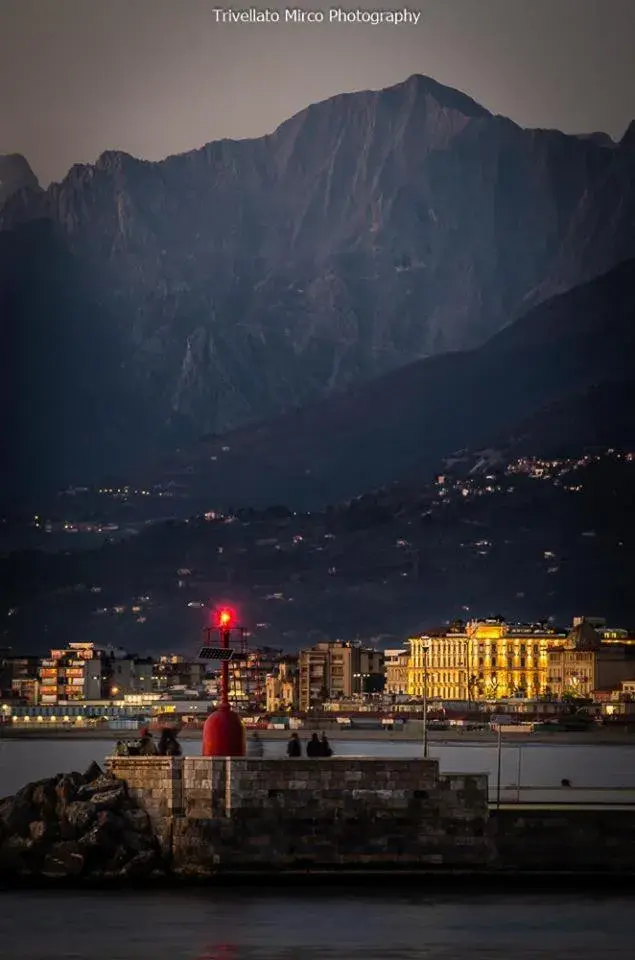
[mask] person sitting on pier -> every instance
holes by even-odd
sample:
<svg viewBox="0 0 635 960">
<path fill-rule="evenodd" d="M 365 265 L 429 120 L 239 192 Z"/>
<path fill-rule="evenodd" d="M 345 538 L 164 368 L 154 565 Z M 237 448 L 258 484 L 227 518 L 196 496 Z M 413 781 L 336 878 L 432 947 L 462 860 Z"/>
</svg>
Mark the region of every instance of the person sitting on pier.
<svg viewBox="0 0 635 960">
<path fill-rule="evenodd" d="M 293 732 L 288 742 L 287 749 L 287 756 L 290 758 L 296 758 L 302 756 L 301 744 L 297 733 Z"/>
<path fill-rule="evenodd" d="M 330 745 L 329 741 L 324 732 L 322 732 L 320 740 L 320 756 L 325 757 L 331 757 L 333 754 L 333 750 Z"/>
<path fill-rule="evenodd" d="M 158 754 L 162 756 L 180 756 L 182 751 L 177 739 L 176 729 L 170 727 L 166 727 L 162 729 L 158 747 Z"/>
<path fill-rule="evenodd" d="M 307 744 L 306 751 L 307 757 L 314 758 L 322 756 L 322 748 L 317 733 L 313 733 L 311 738 Z"/>
<path fill-rule="evenodd" d="M 148 727 L 143 727 L 140 731 L 140 737 L 138 743 L 138 755 L 143 756 L 149 756 L 156 755 L 157 751 L 156 745 Z"/>
<path fill-rule="evenodd" d="M 255 758 L 264 758 L 264 746 L 263 742 L 260 738 L 258 731 L 254 731 L 247 742 L 247 756 Z"/>
</svg>

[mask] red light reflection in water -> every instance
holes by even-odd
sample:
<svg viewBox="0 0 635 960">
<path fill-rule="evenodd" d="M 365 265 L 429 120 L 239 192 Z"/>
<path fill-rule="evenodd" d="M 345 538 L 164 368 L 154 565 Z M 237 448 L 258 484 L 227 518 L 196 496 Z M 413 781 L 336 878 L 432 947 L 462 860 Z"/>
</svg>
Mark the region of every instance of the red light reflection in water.
<svg viewBox="0 0 635 960">
<path fill-rule="evenodd" d="M 227 944 L 219 944 L 217 945 L 208 945 L 204 948 L 204 952 L 196 960 L 237 960 L 238 954 L 235 946 Z"/>
</svg>

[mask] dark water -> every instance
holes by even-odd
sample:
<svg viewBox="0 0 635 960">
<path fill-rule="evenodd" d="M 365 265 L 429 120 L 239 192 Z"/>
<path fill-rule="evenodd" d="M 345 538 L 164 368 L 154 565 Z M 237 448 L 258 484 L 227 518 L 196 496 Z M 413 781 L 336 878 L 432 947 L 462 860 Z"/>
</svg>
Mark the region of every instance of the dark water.
<svg viewBox="0 0 635 960">
<path fill-rule="evenodd" d="M 239 891 L 136 894 L 127 892 L 80 894 L 7 893 L 0 896 L 0 956 L 5 960 L 416 960 L 533 960 L 550 957 L 560 960 L 616 960 L 633 956 L 635 900 L 624 897 L 597 899 L 545 893 L 541 896 L 423 896 L 389 892 L 389 888 L 370 894 L 308 892 L 304 895 L 253 893 Z"/>
</svg>

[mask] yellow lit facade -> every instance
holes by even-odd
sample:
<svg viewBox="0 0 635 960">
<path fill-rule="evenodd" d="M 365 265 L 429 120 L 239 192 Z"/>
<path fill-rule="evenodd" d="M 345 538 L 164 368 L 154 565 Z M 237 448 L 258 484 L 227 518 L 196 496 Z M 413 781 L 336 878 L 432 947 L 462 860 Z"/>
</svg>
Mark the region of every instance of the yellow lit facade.
<svg viewBox="0 0 635 960">
<path fill-rule="evenodd" d="M 266 708 L 268 713 L 276 713 L 282 711 L 289 711 L 297 709 L 299 699 L 297 658 L 288 657 L 279 662 L 272 673 L 266 677 Z"/>
<path fill-rule="evenodd" d="M 543 624 L 516 625 L 497 620 L 471 621 L 461 629 L 413 638 L 409 642 L 408 695 L 421 698 L 426 685 L 428 699 L 455 700 L 492 700 L 511 697 L 535 698 L 548 692 L 549 650 L 564 645 L 568 634 Z"/>
</svg>

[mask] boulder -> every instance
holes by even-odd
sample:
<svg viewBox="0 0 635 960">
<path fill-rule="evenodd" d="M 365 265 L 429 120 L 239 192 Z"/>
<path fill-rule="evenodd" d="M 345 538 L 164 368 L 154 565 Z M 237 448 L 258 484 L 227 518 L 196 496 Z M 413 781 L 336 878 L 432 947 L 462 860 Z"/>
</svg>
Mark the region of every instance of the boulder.
<svg viewBox="0 0 635 960">
<path fill-rule="evenodd" d="M 54 844 L 45 857 L 42 868 L 42 875 L 49 877 L 78 877 L 84 870 L 84 854 L 78 845 L 72 841 L 61 841 Z"/>
<path fill-rule="evenodd" d="M 55 790 L 58 803 L 58 811 L 76 799 L 78 791 L 84 782 L 82 775 L 75 772 L 63 775 L 56 782 Z"/>
<path fill-rule="evenodd" d="M 158 855 L 156 851 L 145 851 L 137 854 L 123 866 L 119 872 L 119 875 L 128 879 L 135 878 L 146 877 L 155 873 L 161 870 L 161 863 Z"/>
<path fill-rule="evenodd" d="M 36 820 L 31 822 L 29 828 L 30 838 L 37 844 L 43 844 L 60 839 L 60 828 L 58 823 L 54 822 L 48 822 L 44 820 Z"/>
<path fill-rule="evenodd" d="M 125 828 L 129 831 L 148 834 L 152 834 L 152 830 L 150 818 L 146 811 L 138 807 L 128 807 L 122 811 L 122 818 L 125 824 Z"/>
<path fill-rule="evenodd" d="M 108 830 L 112 833 L 121 834 L 126 828 L 126 822 L 121 815 L 105 808 L 97 813 L 97 823 L 100 827 Z"/>
<path fill-rule="evenodd" d="M 80 847 L 85 853 L 89 850 L 103 850 L 106 854 L 110 852 L 115 844 L 112 835 L 107 827 L 101 826 L 96 822 L 88 831 L 79 838 L 78 843 Z"/>
<path fill-rule="evenodd" d="M 92 826 L 95 820 L 97 812 L 95 808 L 92 804 L 77 800 L 69 804 L 66 808 L 64 814 L 64 818 L 71 827 L 75 835 L 80 835 Z"/>
<path fill-rule="evenodd" d="M 73 772 L 27 785 L 14 796 L 0 801 L 0 876 L 25 876 L 67 879 L 117 877 L 136 878 L 154 874 L 162 869 L 160 849 L 148 816 L 129 795 L 125 783 L 106 775 L 94 763 L 84 775 Z"/>
<path fill-rule="evenodd" d="M 22 794 L 20 792 L 3 805 L 3 809 L 0 815 L 2 819 L 5 834 L 12 836 L 18 836 L 25 837 L 29 836 L 29 830 L 31 822 L 40 819 L 39 812 L 29 798 L 33 795 L 28 793 Z"/>
<path fill-rule="evenodd" d="M 83 779 L 84 783 L 90 783 L 105 775 L 101 767 L 93 760 L 83 775 Z"/>
<path fill-rule="evenodd" d="M 106 790 L 95 793 L 90 799 L 90 803 L 97 811 L 112 810 L 117 809 L 126 796 L 125 789 L 123 783 L 116 784 L 118 785 Z"/>
<path fill-rule="evenodd" d="M 127 850 L 134 854 L 136 854 L 147 850 L 152 844 L 151 839 L 142 834 L 129 831 L 125 831 L 122 835 L 121 839 Z"/>
<path fill-rule="evenodd" d="M 119 789 L 122 793 L 126 794 L 126 786 L 124 782 L 102 773 L 100 776 L 93 780 L 82 785 L 78 788 L 76 797 L 80 800 L 88 800 L 96 794 L 105 792 L 114 789 Z"/>
</svg>

